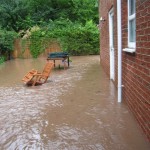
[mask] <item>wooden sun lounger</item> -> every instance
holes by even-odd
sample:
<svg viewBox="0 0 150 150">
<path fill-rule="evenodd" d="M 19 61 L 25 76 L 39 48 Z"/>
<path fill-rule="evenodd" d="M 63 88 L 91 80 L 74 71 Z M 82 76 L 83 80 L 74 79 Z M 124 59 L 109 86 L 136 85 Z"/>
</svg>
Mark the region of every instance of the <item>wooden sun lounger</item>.
<svg viewBox="0 0 150 150">
<path fill-rule="evenodd" d="M 42 73 L 38 72 L 37 70 L 33 69 L 26 74 L 23 78 L 22 80 L 26 85 L 30 85 L 35 86 L 33 85 L 38 85 L 42 84 L 46 82 L 49 76 L 54 65 L 54 63 L 49 61 L 48 61 L 45 66 Z"/>
</svg>

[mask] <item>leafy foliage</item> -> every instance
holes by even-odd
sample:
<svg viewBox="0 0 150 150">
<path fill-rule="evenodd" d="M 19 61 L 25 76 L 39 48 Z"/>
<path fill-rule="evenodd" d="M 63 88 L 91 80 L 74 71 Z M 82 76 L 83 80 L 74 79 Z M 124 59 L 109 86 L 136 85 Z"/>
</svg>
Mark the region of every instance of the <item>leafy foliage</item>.
<svg viewBox="0 0 150 150">
<path fill-rule="evenodd" d="M 77 22 L 77 21 L 84 24 L 89 20 L 93 20 L 93 22 L 97 23 L 98 21 L 98 7 L 94 4 L 96 4 L 96 0 L 0 0 L 1 5 L 0 6 L 0 23 L 3 27 L 8 29 L 12 29 L 16 31 L 25 30 L 33 26 L 42 24 L 49 21 L 49 20 L 53 20 L 53 21 L 60 18 L 68 19 L 72 21 L 73 22 Z"/>
<path fill-rule="evenodd" d="M 2 64 L 5 60 L 4 56 L 0 56 L 0 64 Z"/>
<path fill-rule="evenodd" d="M 13 50 L 14 42 L 14 41 L 17 37 L 17 33 L 13 31 L 8 31 L 4 29 L 1 29 L 0 27 L 0 55 L 2 53 L 6 53 L 12 51 Z"/>
<path fill-rule="evenodd" d="M 60 44 L 63 51 L 67 51 L 68 52 L 72 55 L 76 55 L 95 54 L 99 54 L 99 40 L 98 35 L 99 37 L 99 32 L 96 26 L 91 19 L 90 21 L 87 21 L 85 25 L 82 25 L 78 23 L 74 23 L 69 20 L 59 19 L 61 20 L 51 21 L 50 21 L 48 25 L 44 27 L 34 31 L 31 30 L 28 38 L 30 39 L 30 48 L 32 56 L 36 58 L 40 54 L 48 47 L 50 42 L 54 40 L 55 41 L 56 41 Z"/>
<path fill-rule="evenodd" d="M 92 22 L 98 23 L 98 6 L 96 4 L 97 1 L 95 0 L 73 0 L 74 7 L 73 11 L 73 15 L 75 16 L 72 21 L 75 20 L 76 20 L 84 24 L 87 22 L 85 21 L 92 20 L 94 21 Z"/>
<path fill-rule="evenodd" d="M 30 43 L 31 41 L 30 47 L 30 51 L 33 57 L 36 58 L 45 50 L 43 46 L 44 39 L 43 41 L 44 37 L 42 36 L 42 32 L 38 31 L 34 31 L 31 35 L 30 38 Z"/>
<path fill-rule="evenodd" d="M 26 19 L 28 15 L 28 6 L 29 6 L 27 2 L 27 0 L 0 0 L 1 3 L 0 8 L 0 19 L 1 25 L 2 27 L 7 29 L 8 30 L 13 30 L 17 32 L 17 31 L 22 30 L 20 29 L 24 28 L 24 26 L 20 26 L 22 21 L 26 20 Z M 28 26 L 25 27 L 28 28 Z"/>
<path fill-rule="evenodd" d="M 75 24 L 68 20 L 68 21 L 63 20 L 59 20 L 54 22 L 55 26 L 55 28 L 50 28 L 47 37 L 48 35 L 50 39 L 52 37 L 57 39 L 57 40 L 61 45 L 63 50 L 68 52 L 73 55 L 77 55 L 92 54 L 98 54 L 99 52 L 99 37 L 98 39 L 99 34 L 98 30 L 96 26 L 92 21 L 93 20 L 87 21 L 85 25 L 82 25 L 78 23 L 75 23 Z"/>
</svg>

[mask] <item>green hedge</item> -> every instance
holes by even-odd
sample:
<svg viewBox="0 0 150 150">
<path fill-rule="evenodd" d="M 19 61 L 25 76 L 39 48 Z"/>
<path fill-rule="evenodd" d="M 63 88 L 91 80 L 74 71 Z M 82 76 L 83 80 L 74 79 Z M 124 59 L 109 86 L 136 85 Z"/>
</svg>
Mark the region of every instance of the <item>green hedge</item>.
<svg viewBox="0 0 150 150">
<path fill-rule="evenodd" d="M 1 29 L 0 27 L 0 54 L 3 55 L 9 55 L 10 53 L 14 48 L 14 41 L 17 37 L 17 33 L 13 31 L 8 31 L 4 29 Z M 2 56 L 1 59 L 3 58 Z"/>
<path fill-rule="evenodd" d="M 32 32 L 31 31 L 30 40 L 31 44 L 30 45 L 30 49 L 32 56 L 36 58 L 40 54 L 46 49 L 51 41 L 57 41 L 61 46 L 62 51 L 65 51 L 72 55 L 84 55 L 95 54 L 99 54 L 99 32 L 95 24 L 91 21 L 87 21 L 85 25 L 82 25 L 78 23 L 73 23 L 69 20 L 58 20 L 56 21 L 50 21 L 48 25 L 47 23 L 47 26 L 39 28 L 39 29 Z"/>
</svg>

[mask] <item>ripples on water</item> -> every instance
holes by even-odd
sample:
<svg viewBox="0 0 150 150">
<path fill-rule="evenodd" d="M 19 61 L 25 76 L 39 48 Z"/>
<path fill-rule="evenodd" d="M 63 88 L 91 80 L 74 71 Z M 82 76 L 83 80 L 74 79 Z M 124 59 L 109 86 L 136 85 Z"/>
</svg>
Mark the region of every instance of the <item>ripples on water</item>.
<svg viewBox="0 0 150 150">
<path fill-rule="evenodd" d="M 18 71 L 21 70 L 25 63 L 30 63 L 35 67 L 31 61 L 32 60 L 18 60 L 7 63 L 5 66 L 0 68 L 1 74 L 0 79 L 1 77 L 0 94 L 0 110 L 1 114 L 0 121 L 1 122 L 0 127 L 0 144 L 2 149 L 40 149 L 45 147 L 44 142 L 47 141 L 47 146 L 52 148 L 56 148 L 61 145 L 61 141 L 65 136 L 71 138 L 75 140 L 79 137 L 78 131 L 77 131 L 66 126 L 58 128 L 55 132 L 60 139 L 56 141 L 54 139 L 53 143 L 50 139 L 47 139 L 46 133 L 42 134 L 44 129 L 48 126 L 49 120 L 44 119 L 47 114 L 47 112 L 55 107 L 63 107 L 63 103 L 59 97 L 67 92 L 71 88 L 74 86 L 74 81 L 80 80 L 88 68 L 89 67 L 89 63 L 88 59 L 94 62 L 95 60 L 93 57 L 86 59 L 79 61 L 79 63 L 71 64 L 70 69 L 66 70 L 54 70 L 52 74 L 47 83 L 41 86 L 31 87 L 27 87 L 23 85 L 19 80 L 21 80 L 22 76 L 18 76 L 14 72 L 14 70 Z M 10 66 L 11 64 L 12 76 L 8 75 L 10 71 Z M 37 60 L 36 67 L 41 61 Z M 67 144 L 66 142 L 64 146 Z M 3 75 L 6 74 L 6 76 Z"/>
<path fill-rule="evenodd" d="M 139 150 L 143 148 L 147 150 L 147 146 L 144 146 L 140 143 L 144 143 L 137 132 L 136 127 L 131 125 L 133 123 L 128 111 L 126 107 L 116 104 L 116 91 L 113 84 L 109 80 L 103 73 L 99 67 L 99 56 L 90 56 L 86 57 L 72 57 L 73 61 L 70 68 L 66 70 L 60 69 L 54 69 L 47 83 L 43 84 L 42 86 L 28 87 L 24 86 L 20 81 L 26 72 L 33 68 L 40 70 L 46 64 L 44 59 L 15 60 L 7 62 L 0 67 L 0 111 L 1 115 L 0 120 L 0 150 L 8 149 L 9 150 L 23 150 L 21 149 L 30 150 L 109 150 L 113 149 L 120 150 L 130 150 L 134 149 Z M 126 132 L 127 129 L 130 132 Z"/>
</svg>

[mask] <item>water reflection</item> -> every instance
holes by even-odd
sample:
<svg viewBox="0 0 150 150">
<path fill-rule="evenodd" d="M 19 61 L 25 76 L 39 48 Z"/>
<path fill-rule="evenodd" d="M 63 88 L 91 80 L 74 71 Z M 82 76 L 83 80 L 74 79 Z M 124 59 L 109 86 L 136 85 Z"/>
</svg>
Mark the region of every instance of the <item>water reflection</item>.
<svg viewBox="0 0 150 150">
<path fill-rule="evenodd" d="M 87 56 L 85 57 L 73 57 L 70 69 L 64 70 L 54 70 L 47 83 L 41 86 L 31 87 L 27 87 L 20 81 L 26 72 L 33 68 L 35 68 L 41 71 L 45 63 L 45 58 L 23 60 L 19 59 L 10 61 L 1 66 L 0 67 L 0 110 L 1 114 L 0 121 L 0 149 L 20 149 L 18 150 L 27 149 L 51 149 L 76 150 L 80 149 L 91 150 L 108 150 L 113 148 L 116 149 L 131 149 L 135 148 L 137 150 L 143 148 L 148 149 L 149 145 L 145 142 L 138 129 L 132 117 L 129 116 L 129 111 L 123 103 L 121 106 L 116 103 L 116 92 L 114 87 L 105 74 L 101 69 L 99 65 L 99 56 Z M 127 129 L 131 132 L 126 133 Z"/>
</svg>

